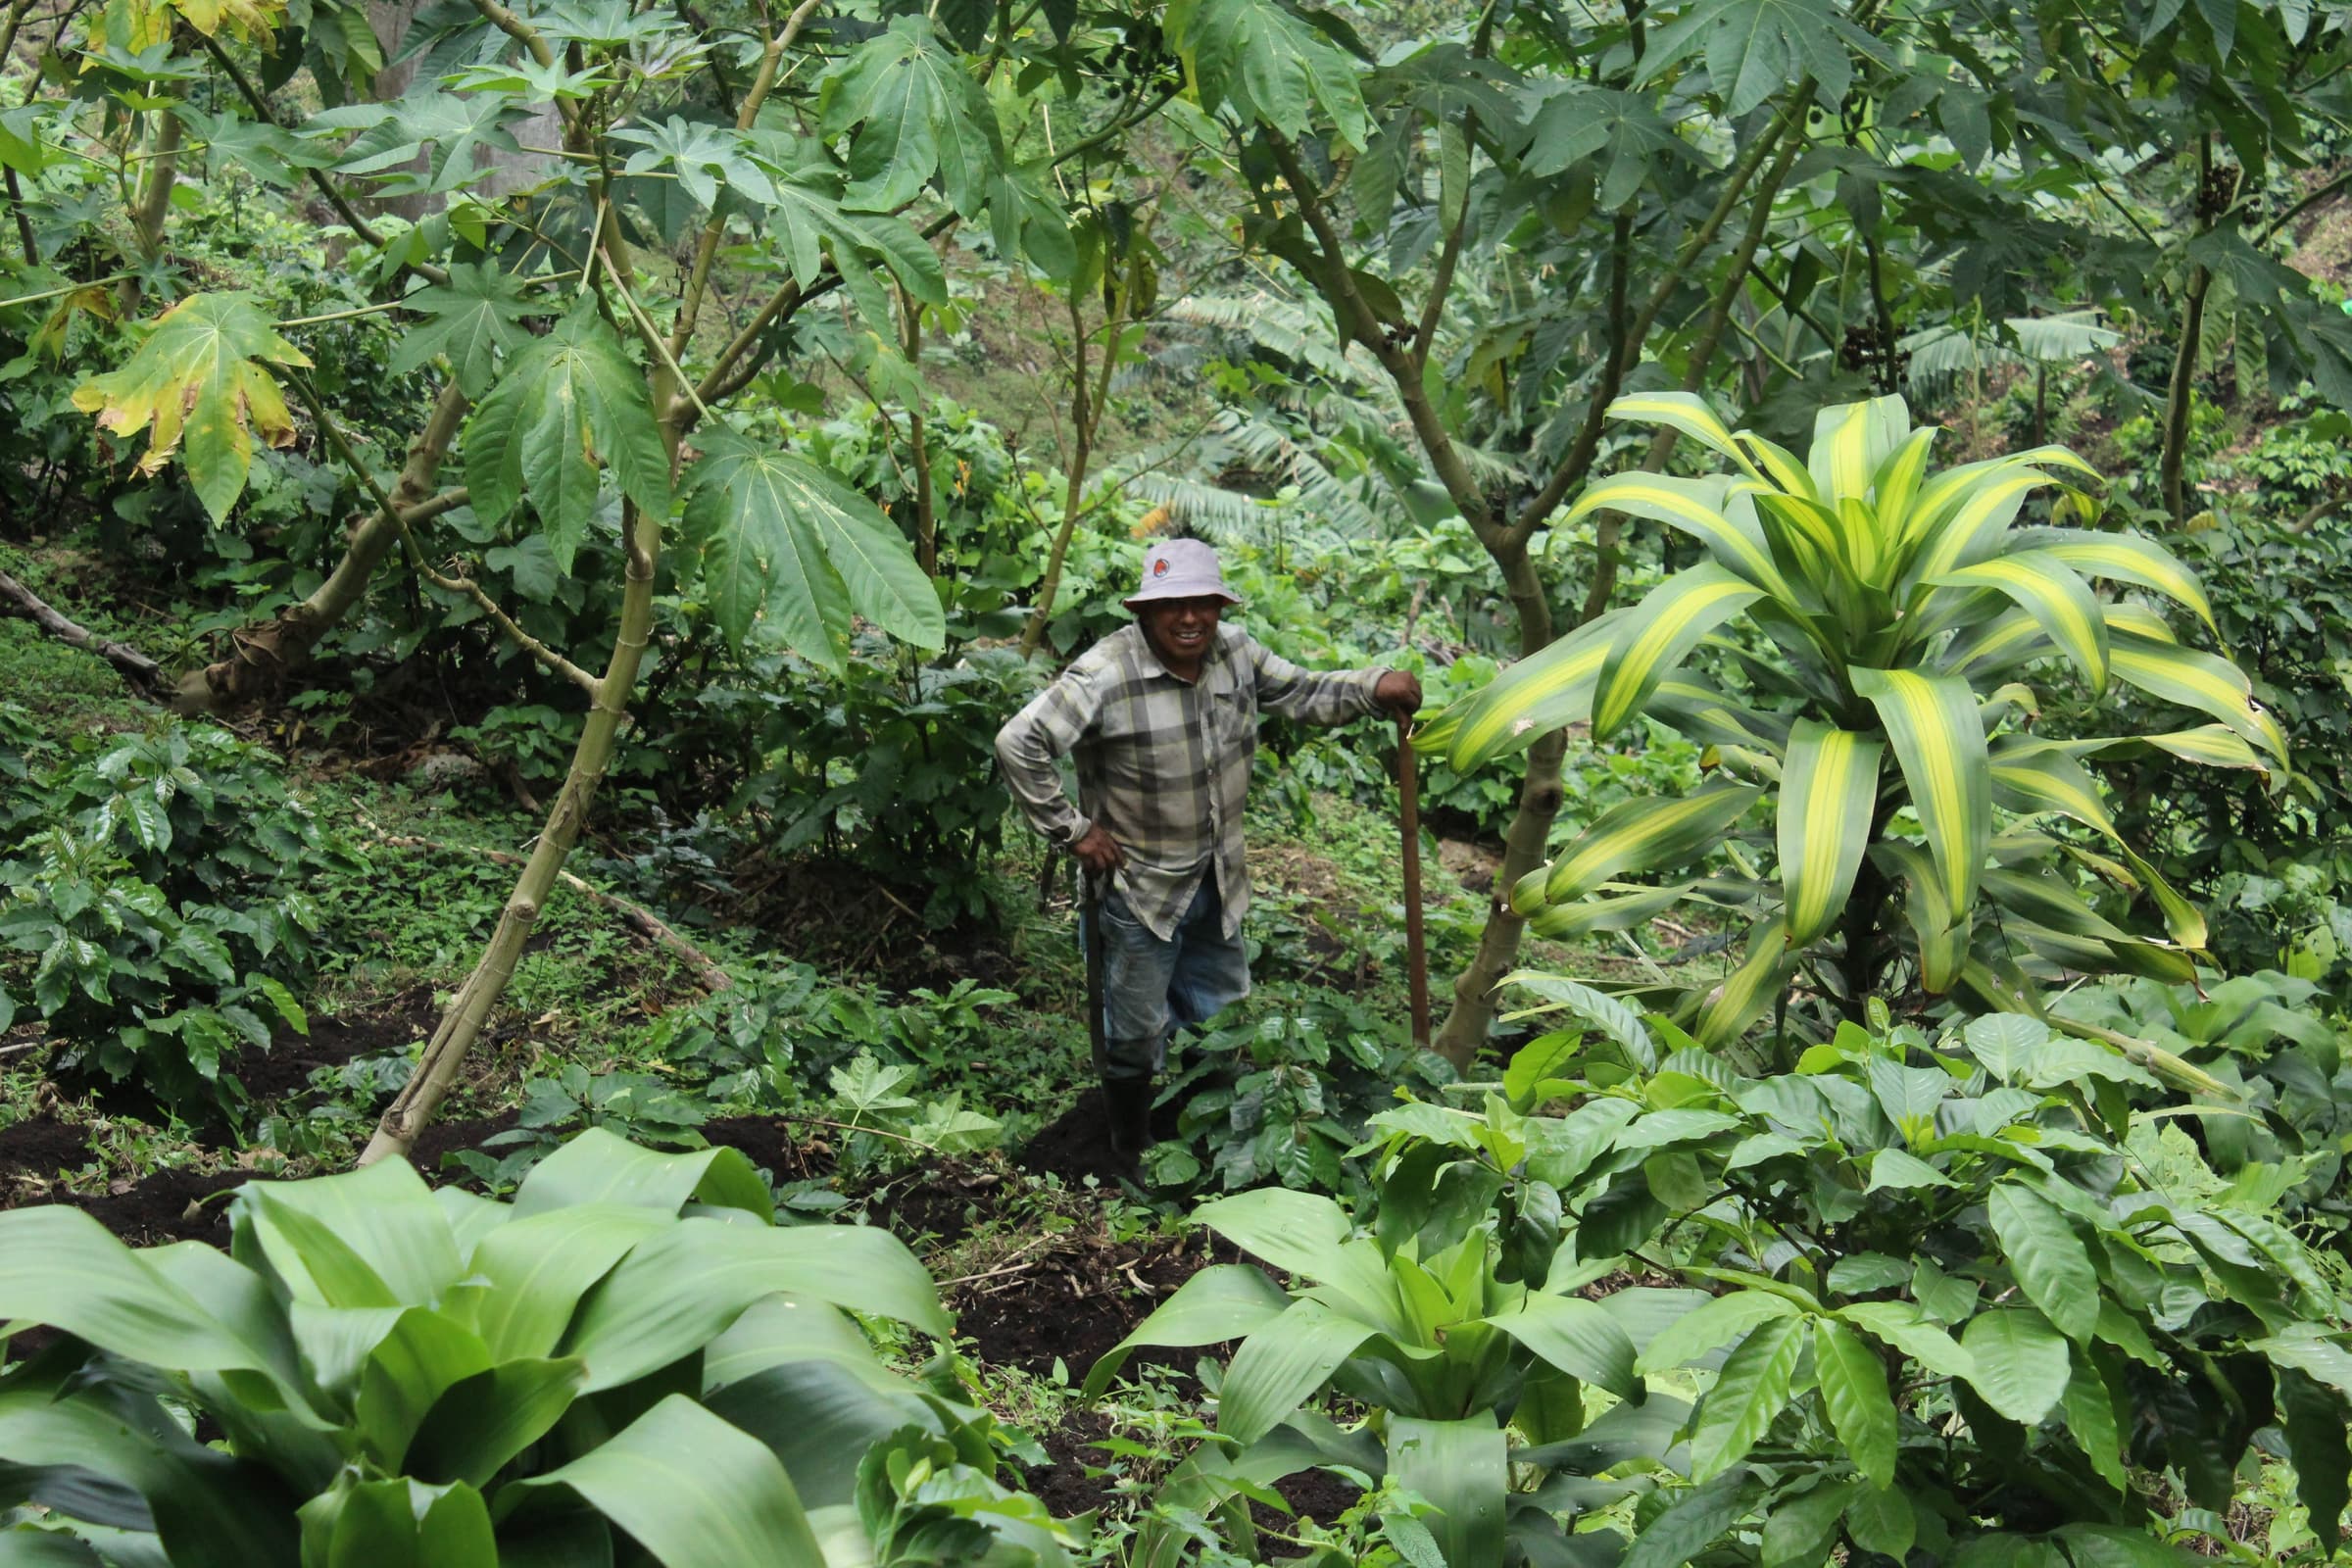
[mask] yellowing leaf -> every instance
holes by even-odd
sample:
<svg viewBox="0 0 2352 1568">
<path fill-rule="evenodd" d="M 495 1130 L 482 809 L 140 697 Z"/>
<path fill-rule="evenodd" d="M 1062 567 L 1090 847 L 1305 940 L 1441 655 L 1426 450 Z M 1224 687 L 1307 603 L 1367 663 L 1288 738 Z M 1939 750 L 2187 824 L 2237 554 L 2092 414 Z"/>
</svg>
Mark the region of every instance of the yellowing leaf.
<svg viewBox="0 0 2352 1568">
<path fill-rule="evenodd" d="M 74 393 L 74 407 L 95 416 L 100 428 L 122 440 L 152 431 L 137 470 L 152 476 L 184 447 L 183 460 L 192 485 L 213 519 L 223 522 L 247 483 L 255 433 L 275 448 L 291 445 L 295 433 L 280 388 L 262 363 L 307 368 L 312 362 L 276 332 L 274 322 L 247 293 L 225 292 L 191 296 L 165 312 L 129 362 L 117 370 L 85 380 Z"/>
</svg>

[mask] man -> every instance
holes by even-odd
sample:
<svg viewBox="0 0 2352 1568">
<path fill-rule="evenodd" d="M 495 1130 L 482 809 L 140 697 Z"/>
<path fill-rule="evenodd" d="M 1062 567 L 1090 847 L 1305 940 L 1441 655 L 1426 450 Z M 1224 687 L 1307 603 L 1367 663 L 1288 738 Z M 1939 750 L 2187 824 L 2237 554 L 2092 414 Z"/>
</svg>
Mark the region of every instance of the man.
<svg viewBox="0 0 2352 1568">
<path fill-rule="evenodd" d="M 1330 726 L 1385 710 L 1410 716 L 1423 699 L 1415 676 L 1387 668 L 1315 674 L 1292 664 L 1219 617 L 1241 599 L 1226 586 L 1213 549 L 1196 540 L 1173 540 L 1148 549 L 1140 588 L 1123 602 L 1138 618 L 1098 643 L 1000 730 L 996 754 L 1017 804 L 1041 836 L 1075 856 L 1102 895 L 1099 906 L 1103 963 L 1104 1048 L 1099 1061 L 1114 1153 L 1131 1164 L 1149 1144 L 1153 1087 L 1174 1029 L 1205 1020 L 1249 992 L 1247 955 L 1239 932 L 1250 894 L 1243 841 L 1243 816 L 1260 710 Z M 1073 752 L 1080 788 L 1077 808 L 1066 800 L 1054 760 Z"/>
</svg>

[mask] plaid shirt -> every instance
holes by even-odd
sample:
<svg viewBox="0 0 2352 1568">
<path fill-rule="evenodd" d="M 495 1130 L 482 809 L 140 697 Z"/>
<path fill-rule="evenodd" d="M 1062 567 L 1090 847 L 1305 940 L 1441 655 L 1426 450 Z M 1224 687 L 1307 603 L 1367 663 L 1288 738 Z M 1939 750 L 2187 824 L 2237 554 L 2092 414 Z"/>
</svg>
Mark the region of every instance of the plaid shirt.
<svg viewBox="0 0 2352 1568">
<path fill-rule="evenodd" d="M 995 750 L 1011 792 L 1032 825 L 1052 843 L 1064 849 L 1099 824 L 1126 853 L 1117 884 L 1137 918 L 1163 940 L 1170 939 L 1207 870 L 1216 871 L 1226 935 L 1237 932 L 1250 899 L 1242 828 L 1260 710 L 1313 724 L 1339 724 L 1375 712 L 1374 691 L 1383 669 L 1321 673 L 1304 670 L 1267 650 L 1238 626 L 1221 625 L 1197 682 L 1186 682 L 1166 670 L 1137 623 L 1104 637 L 1001 729 Z M 1075 809 L 1066 799 L 1054 760 L 1074 752 L 1081 806 Z"/>
</svg>

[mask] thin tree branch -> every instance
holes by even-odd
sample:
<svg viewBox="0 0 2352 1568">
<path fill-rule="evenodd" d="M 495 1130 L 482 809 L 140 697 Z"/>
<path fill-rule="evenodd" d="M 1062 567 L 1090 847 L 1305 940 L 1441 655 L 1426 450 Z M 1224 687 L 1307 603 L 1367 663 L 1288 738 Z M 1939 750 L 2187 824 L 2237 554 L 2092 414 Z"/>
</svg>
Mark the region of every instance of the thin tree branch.
<svg viewBox="0 0 2352 1568">
<path fill-rule="evenodd" d="M 152 694 L 161 684 L 163 672 L 158 662 L 127 645 L 99 636 L 63 614 L 7 572 L 0 572 L 0 610 L 31 620 L 62 642 L 96 654 L 116 668 L 142 695 Z"/>
</svg>

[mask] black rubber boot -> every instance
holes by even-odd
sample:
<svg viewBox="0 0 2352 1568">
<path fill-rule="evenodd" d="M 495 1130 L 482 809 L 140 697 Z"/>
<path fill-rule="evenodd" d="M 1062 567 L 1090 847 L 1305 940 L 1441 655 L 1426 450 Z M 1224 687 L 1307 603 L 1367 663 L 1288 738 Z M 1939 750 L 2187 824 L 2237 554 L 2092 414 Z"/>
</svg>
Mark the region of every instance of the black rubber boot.
<svg viewBox="0 0 2352 1568">
<path fill-rule="evenodd" d="M 1154 1081 L 1150 1078 L 1104 1080 L 1102 1085 L 1111 1150 L 1121 1162 L 1133 1168 L 1154 1141 L 1151 1127 L 1151 1109 L 1155 1091 Z"/>
</svg>

